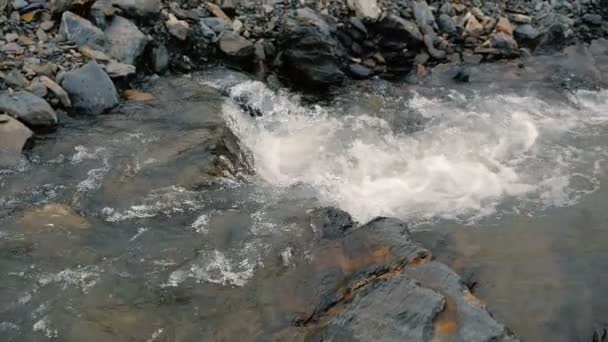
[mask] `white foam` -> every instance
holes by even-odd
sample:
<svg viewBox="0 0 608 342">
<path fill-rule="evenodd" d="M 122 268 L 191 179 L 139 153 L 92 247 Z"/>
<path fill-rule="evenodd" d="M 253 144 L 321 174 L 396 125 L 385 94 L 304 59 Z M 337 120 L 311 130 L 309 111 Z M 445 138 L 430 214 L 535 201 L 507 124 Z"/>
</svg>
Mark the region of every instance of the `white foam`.
<svg viewBox="0 0 608 342">
<path fill-rule="evenodd" d="M 169 216 L 173 214 L 196 210 L 203 207 L 204 203 L 197 201 L 197 192 L 189 191 L 180 187 L 174 186 L 158 189 L 153 191 L 142 200 L 142 204 L 134 205 L 125 210 L 120 211 L 110 207 L 104 207 L 101 212 L 107 222 L 117 222 L 134 219 L 138 219 L 155 217 L 162 214 Z"/>
<path fill-rule="evenodd" d="M 565 137 L 577 132 L 584 136 L 589 126 L 608 118 L 608 93 L 582 93 L 574 106 L 552 105 L 536 98 L 516 96 L 495 96 L 471 98 L 455 93 L 443 100 L 414 95 L 408 106 L 430 120 L 424 130 L 410 134 L 398 133 L 384 120 L 375 116 L 332 112 L 333 108 L 306 108 L 287 96 L 274 94 L 259 82 L 246 82 L 231 88 L 232 97 L 249 98 L 248 105 L 264 112 L 263 116 L 253 119 L 234 104 L 226 103 L 223 110 L 234 130 L 254 155 L 256 173 L 274 186 L 287 187 L 302 183 L 310 185 L 317 190 L 320 200 L 327 205 L 337 205 L 363 221 L 379 215 L 395 216 L 411 220 L 438 218 L 469 220 L 491 215 L 508 198 L 517 198 L 519 203 L 531 207 L 537 206 L 568 205 L 596 187 L 582 191 L 573 187 L 570 181 L 574 170 L 590 184 L 596 184 L 593 163 L 597 161 L 599 152 L 582 147 L 584 154 L 572 153 L 573 148 Z"/>
<path fill-rule="evenodd" d="M 201 233 L 206 233 L 208 230 L 209 218 L 207 214 L 201 214 L 192 224 L 191 226 L 196 232 Z"/>
<path fill-rule="evenodd" d="M 51 327 L 49 319 L 46 316 L 45 318 L 38 320 L 33 326 L 33 331 L 43 333 L 46 337 L 50 339 L 59 337 L 58 336 L 58 330 L 54 329 Z"/>
<path fill-rule="evenodd" d="M 245 257 L 240 260 L 234 260 L 228 257 L 223 253 L 217 250 L 209 252 L 205 252 L 199 257 L 197 261 L 191 264 L 188 269 L 179 269 L 171 273 L 165 286 L 177 286 L 188 278 L 194 279 L 198 282 L 205 282 L 227 286 L 228 285 L 243 287 L 253 275 L 255 266 L 258 262 L 251 262 L 249 258 Z"/>
<path fill-rule="evenodd" d="M 65 269 L 57 273 L 44 275 L 38 279 L 38 283 L 42 286 L 44 286 L 55 283 L 60 285 L 62 289 L 66 289 L 70 286 L 77 286 L 83 293 L 87 293 L 90 288 L 97 284 L 100 277 L 100 270 L 95 266 L 88 266 L 75 269 Z"/>
</svg>

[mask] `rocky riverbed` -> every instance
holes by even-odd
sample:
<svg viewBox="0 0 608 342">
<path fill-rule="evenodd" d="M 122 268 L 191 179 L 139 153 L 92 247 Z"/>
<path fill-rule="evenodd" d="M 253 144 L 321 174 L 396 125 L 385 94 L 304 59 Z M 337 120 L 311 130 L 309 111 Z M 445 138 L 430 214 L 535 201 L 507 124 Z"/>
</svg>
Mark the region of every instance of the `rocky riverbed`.
<svg viewBox="0 0 608 342">
<path fill-rule="evenodd" d="M 541 217 L 552 208 L 576 208 L 588 195 L 603 201 L 605 117 L 608 80 L 608 3 L 603 0 L 569 1 L 508 1 L 304 0 L 300 1 L 264 0 L 181 1 L 141 0 L 0 0 L 0 334 L 9 341 L 108 341 L 516 341 L 520 339 L 603 341 L 606 337 L 603 302 L 593 303 L 595 314 L 552 333 L 545 324 L 559 325 L 569 318 L 550 314 L 530 316 L 505 302 L 530 289 L 486 284 L 517 282 L 517 276 L 500 278 L 484 267 L 485 262 L 502 269 L 520 260 L 486 234 L 445 230 L 445 225 L 490 225 L 517 217 Z M 597 268 L 605 267 L 601 244 L 589 242 L 584 252 L 581 246 L 559 249 L 585 265 L 592 254 Z M 546 284 L 563 275 L 552 262 L 531 263 L 530 278 L 547 271 Z M 575 301 L 566 284 L 547 299 L 524 297 L 531 303 Z M 470 249 L 476 242 L 494 246 L 495 253 Z M 581 209 L 589 218 L 601 211 L 586 203 Z M 584 289 L 594 297 L 606 288 L 592 284 Z M 495 319 L 483 300 L 499 306 Z M 542 240 L 537 252 L 552 255 Z M 515 240 L 511 234 L 500 233 L 505 242 Z M 515 250 L 533 254 L 524 243 Z M 519 226 L 510 233 L 526 234 Z"/>
</svg>

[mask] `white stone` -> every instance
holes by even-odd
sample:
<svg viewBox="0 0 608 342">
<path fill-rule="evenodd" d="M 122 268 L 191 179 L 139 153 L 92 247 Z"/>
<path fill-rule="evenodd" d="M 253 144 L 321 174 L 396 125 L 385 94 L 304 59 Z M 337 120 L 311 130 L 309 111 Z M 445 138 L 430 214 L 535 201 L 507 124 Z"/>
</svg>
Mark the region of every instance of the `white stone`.
<svg viewBox="0 0 608 342">
<path fill-rule="evenodd" d="M 348 4 L 350 9 L 354 11 L 359 16 L 375 19 L 380 15 L 382 11 L 378 5 L 377 0 L 348 0 Z"/>
</svg>

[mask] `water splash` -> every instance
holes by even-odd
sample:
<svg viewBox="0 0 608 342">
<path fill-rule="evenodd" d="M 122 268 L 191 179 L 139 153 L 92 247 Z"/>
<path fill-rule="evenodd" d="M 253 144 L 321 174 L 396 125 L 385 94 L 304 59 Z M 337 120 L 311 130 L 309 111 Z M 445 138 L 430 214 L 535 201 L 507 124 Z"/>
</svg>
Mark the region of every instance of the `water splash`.
<svg viewBox="0 0 608 342">
<path fill-rule="evenodd" d="M 263 113 L 262 117 L 253 118 L 234 103 L 226 103 L 223 109 L 233 129 L 255 156 L 257 174 L 266 181 L 281 188 L 305 183 L 315 188 L 322 203 L 339 206 L 363 222 L 379 215 L 400 217 L 412 221 L 439 218 L 469 221 L 495 213 L 499 210 L 534 210 L 556 205 L 570 205 L 599 186 L 596 177 L 601 170 L 593 166 L 606 153 L 591 148 L 580 141 L 571 141 L 571 136 L 584 136 L 590 133 L 589 127 L 608 119 L 607 93 L 582 93 L 567 105 L 549 103 L 537 98 L 511 95 L 467 96 L 452 92 L 440 99 L 414 94 L 402 110 L 416 111 L 428 120 L 423 130 L 407 133 L 377 115 L 352 115 L 343 113 L 332 107 L 305 107 L 294 98 L 272 92 L 259 82 L 249 81 L 232 87 L 230 93 L 241 104 L 245 98 L 247 107 Z M 575 177 L 587 185 L 579 187 L 572 181 Z"/>
</svg>

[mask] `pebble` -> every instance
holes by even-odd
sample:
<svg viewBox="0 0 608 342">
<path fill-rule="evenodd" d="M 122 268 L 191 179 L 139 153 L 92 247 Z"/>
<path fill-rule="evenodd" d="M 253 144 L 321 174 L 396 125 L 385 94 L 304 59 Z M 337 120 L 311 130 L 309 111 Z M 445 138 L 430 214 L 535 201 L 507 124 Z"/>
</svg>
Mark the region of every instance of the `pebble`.
<svg viewBox="0 0 608 342">
<path fill-rule="evenodd" d="M 69 97 L 66 91 L 58 84 L 47 76 L 40 76 L 40 82 L 55 94 L 55 95 L 60 101 L 65 108 L 71 108 L 71 102 Z"/>
<path fill-rule="evenodd" d="M 10 42 L 2 46 L 1 50 L 0 51 L 20 55 L 24 53 L 25 52 L 25 48 L 20 45 L 19 44 L 14 42 Z"/>
<path fill-rule="evenodd" d="M 185 21 L 177 19 L 174 14 L 169 14 L 169 19 L 165 23 L 165 25 L 170 34 L 177 38 L 181 40 L 186 40 L 191 31 L 189 24 Z"/>
<path fill-rule="evenodd" d="M 17 40 L 19 36 L 18 34 L 14 33 L 9 33 L 4 36 L 6 37 L 4 37 L 7 42 L 13 42 Z"/>
</svg>

